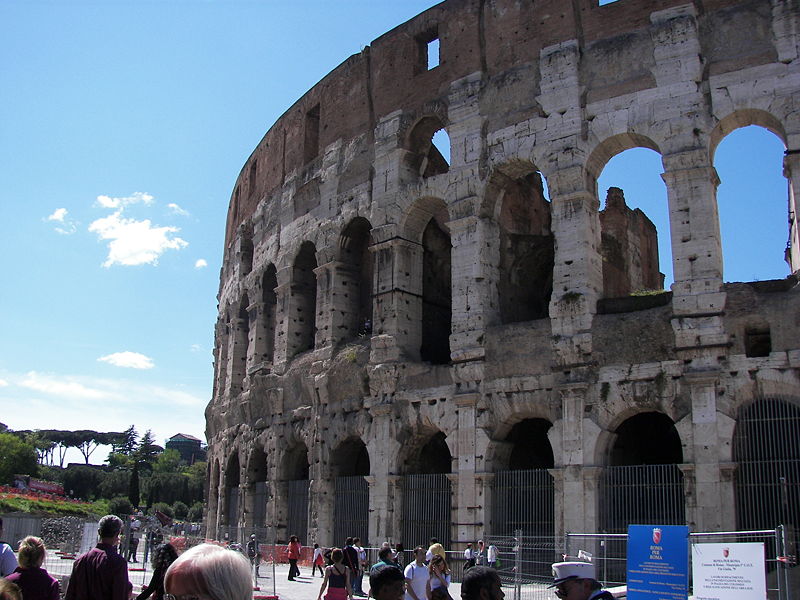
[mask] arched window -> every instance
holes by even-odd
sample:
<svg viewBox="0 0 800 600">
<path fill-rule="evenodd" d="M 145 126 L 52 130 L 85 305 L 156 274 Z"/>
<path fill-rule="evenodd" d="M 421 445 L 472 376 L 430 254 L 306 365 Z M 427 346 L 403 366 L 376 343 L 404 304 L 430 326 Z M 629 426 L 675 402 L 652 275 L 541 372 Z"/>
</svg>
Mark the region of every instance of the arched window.
<svg viewBox="0 0 800 600">
<path fill-rule="evenodd" d="M 238 526 L 239 504 L 240 466 L 238 454 L 235 451 L 229 458 L 225 473 L 225 495 L 226 501 L 225 524 L 232 528 Z"/>
<path fill-rule="evenodd" d="M 277 284 L 276 269 L 274 265 L 270 264 L 263 276 L 261 282 L 261 297 L 262 309 L 259 326 L 260 331 L 256 337 L 257 346 L 256 353 L 259 357 L 260 361 L 269 362 L 273 361 L 274 354 L 275 332 L 275 324 L 277 305 L 277 297 L 275 291 Z"/>
<path fill-rule="evenodd" d="M 605 165 L 597 185 L 601 203 L 601 253 L 603 261 L 603 296 L 608 298 L 623 297 L 639 292 L 657 291 L 670 286 L 673 280 L 671 259 L 672 255 L 667 191 L 661 176 L 663 169 L 660 154 L 648 146 L 631 148 L 613 156 Z"/>
<path fill-rule="evenodd" d="M 290 315 L 293 335 L 289 339 L 291 356 L 314 349 L 316 329 L 316 305 L 317 283 L 314 271 L 317 267 L 315 246 L 310 242 L 303 242 L 294 263 L 291 291 L 293 298 L 294 313 Z"/>
<path fill-rule="evenodd" d="M 451 246 L 449 234 L 438 224 L 435 218 L 430 218 L 422 237 L 423 252 L 422 321 L 422 342 L 420 350 L 421 360 L 437 364 L 446 364 L 450 362 L 450 349 L 449 338 L 451 330 L 452 311 L 451 288 Z"/>
<path fill-rule="evenodd" d="M 346 325 L 347 332 L 343 339 L 351 339 L 359 335 L 369 335 L 372 330 L 372 287 L 374 266 L 372 256 L 369 248 L 371 244 L 371 224 L 362 217 L 357 217 L 350 222 L 344 230 L 340 239 L 340 260 L 343 266 L 341 271 L 342 293 L 346 296 L 344 304 L 348 317 Z"/>
<path fill-rule="evenodd" d="M 244 381 L 246 375 L 249 351 L 250 333 L 250 328 L 249 299 L 247 294 L 244 294 L 240 303 L 237 318 L 234 335 L 235 336 L 231 364 L 231 393 L 234 394 L 241 392 Z"/>
<path fill-rule="evenodd" d="M 260 448 L 255 448 L 251 453 L 248 463 L 248 479 L 249 511 L 252 516 L 252 525 L 255 527 L 266 527 L 267 487 L 267 454 Z"/>
<path fill-rule="evenodd" d="M 309 496 L 309 476 L 310 466 L 308 460 L 308 449 L 304 443 L 298 443 L 287 451 L 285 458 L 284 470 L 286 478 L 288 511 L 287 512 L 287 536 L 296 535 L 301 540 L 307 540 Z"/>
<path fill-rule="evenodd" d="M 435 116 L 426 116 L 419 120 L 410 133 L 408 140 L 409 153 L 408 164 L 411 171 L 420 177 L 425 178 L 449 172 L 450 146 L 449 137 L 441 120 Z"/>
</svg>

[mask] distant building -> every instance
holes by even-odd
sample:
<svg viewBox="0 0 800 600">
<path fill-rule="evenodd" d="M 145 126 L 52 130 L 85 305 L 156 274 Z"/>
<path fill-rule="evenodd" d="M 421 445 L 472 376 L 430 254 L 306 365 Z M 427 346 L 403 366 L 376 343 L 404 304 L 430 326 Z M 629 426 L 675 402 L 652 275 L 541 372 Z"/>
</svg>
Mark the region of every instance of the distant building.
<svg viewBox="0 0 800 600">
<path fill-rule="evenodd" d="M 165 445 L 167 449 L 173 449 L 179 452 L 182 460 L 191 465 L 198 461 L 206 461 L 206 449 L 200 439 L 190 435 L 180 433 L 173 436 L 167 441 Z"/>
</svg>

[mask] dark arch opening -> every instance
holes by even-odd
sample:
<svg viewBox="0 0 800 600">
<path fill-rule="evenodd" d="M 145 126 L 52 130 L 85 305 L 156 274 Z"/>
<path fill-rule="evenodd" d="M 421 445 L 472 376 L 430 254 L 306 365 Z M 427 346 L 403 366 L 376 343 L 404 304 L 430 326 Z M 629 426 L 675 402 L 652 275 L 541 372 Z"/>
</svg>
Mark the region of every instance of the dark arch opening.
<svg viewBox="0 0 800 600">
<path fill-rule="evenodd" d="M 350 319 L 347 325 L 347 338 L 351 339 L 358 335 L 365 335 L 372 332 L 372 287 L 374 266 L 370 250 L 372 225 L 364 217 L 357 217 L 350 222 L 344 230 L 340 239 L 341 252 L 340 259 L 345 266 L 342 282 L 347 291 L 345 292 Z"/>
<path fill-rule="evenodd" d="M 241 242 L 240 249 L 240 267 L 241 271 L 240 276 L 248 275 L 253 269 L 254 247 L 252 240 L 248 238 L 244 238 Z"/>
<path fill-rule="evenodd" d="M 315 245 L 306 241 L 301 246 L 293 266 L 293 272 L 292 293 L 295 297 L 295 312 L 291 317 L 293 321 L 294 340 L 290 340 L 294 355 L 314 348 L 316 328 L 316 304 L 317 284 L 315 270 L 317 266 Z"/>
<path fill-rule="evenodd" d="M 443 474 L 450 473 L 452 468 L 452 457 L 446 441 L 446 435 L 440 431 L 431 436 L 415 455 L 409 460 L 407 472 L 414 474 Z"/>
<path fill-rule="evenodd" d="M 437 222 L 435 218 L 431 218 L 424 231 L 422 239 L 423 249 L 422 341 L 420 351 L 421 360 L 436 364 L 448 364 L 450 360 L 450 339 L 452 312 L 451 285 L 451 246 L 450 237 Z"/>
<path fill-rule="evenodd" d="M 493 178 L 493 188 L 498 195 L 500 204 L 497 219 L 499 230 L 500 257 L 498 289 L 501 323 L 520 322 L 549 317 L 550 298 L 552 293 L 555 250 L 555 241 L 551 229 L 551 206 L 545 195 L 545 186 L 541 173 L 527 169 L 521 172 L 509 165 L 504 172 L 498 171 Z"/>
<path fill-rule="evenodd" d="M 549 421 L 539 418 L 531 418 L 516 423 L 507 436 L 506 441 L 513 444 L 509 458 L 508 470 L 550 469 L 554 467 L 554 459 L 552 447 L 546 433 L 553 426 Z"/>
<path fill-rule="evenodd" d="M 225 481 L 227 508 L 225 519 L 226 524 L 230 526 L 236 526 L 238 521 L 239 507 L 240 464 L 239 460 L 238 453 L 234 453 L 229 459 L 225 473 Z"/>
<path fill-rule="evenodd" d="M 251 504 L 249 508 L 252 514 L 252 521 L 255 526 L 264 526 L 266 522 L 267 488 L 267 454 L 260 448 L 255 448 L 251 453 L 248 462 L 248 480 L 250 500 Z"/>
<path fill-rule="evenodd" d="M 683 462 L 681 440 L 672 420 L 662 413 L 654 412 L 647 412 L 638 414 L 628 419 L 619 426 L 616 431 L 617 437 L 611 451 L 610 466 L 647 465 L 679 464 Z"/>
<path fill-rule="evenodd" d="M 449 164 L 450 148 L 438 147 L 436 146 L 449 146 L 449 138 L 441 120 L 435 116 L 428 116 L 422 118 L 414 127 L 409 136 L 409 151 L 408 162 L 411 169 L 421 177 L 425 178 L 449 172 Z"/>
<path fill-rule="evenodd" d="M 285 459 L 285 479 L 290 480 L 305 480 L 309 478 L 310 466 L 308 460 L 308 451 L 306 445 L 301 443 L 291 448 L 287 453 Z"/>
<path fill-rule="evenodd" d="M 358 439 L 350 439 L 343 442 L 337 449 L 333 456 L 332 465 L 335 476 L 339 477 L 366 476 L 370 475 L 370 461 L 368 452 L 366 446 L 362 440 Z"/>
<path fill-rule="evenodd" d="M 265 361 L 270 362 L 274 360 L 275 323 L 277 304 L 277 297 L 275 291 L 277 285 L 276 268 L 271 263 L 263 275 L 262 282 L 263 324 L 263 334 L 262 353 Z"/>
</svg>

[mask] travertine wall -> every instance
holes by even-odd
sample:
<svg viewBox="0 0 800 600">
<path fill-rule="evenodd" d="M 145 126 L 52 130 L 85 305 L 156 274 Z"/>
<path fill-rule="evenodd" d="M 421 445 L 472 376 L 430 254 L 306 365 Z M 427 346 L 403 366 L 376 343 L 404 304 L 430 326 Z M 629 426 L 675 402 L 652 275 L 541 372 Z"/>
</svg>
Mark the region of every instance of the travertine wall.
<svg viewBox="0 0 800 600">
<path fill-rule="evenodd" d="M 399 539 L 401 503 L 399 477 L 419 470 L 418 453 L 439 431 L 444 433 L 451 460 L 453 545 L 491 533 L 491 473 L 508 468 L 508 432 L 525 418 L 546 420 L 556 494 L 554 533 L 600 528 L 598 480 L 610 458 L 618 427 L 635 414 L 658 412 L 670 418 L 681 438 L 687 521 L 698 531 L 735 528 L 731 442 L 740 408 L 767 395 L 800 404 L 800 294 L 792 278 L 780 285 L 724 284 L 716 196 L 715 147 L 733 129 L 755 123 L 775 133 L 788 147 L 784 168 L 789 184 L 789 270 L 800 269 L 800 249 L 795 208 L 800 170 L 799 65 L 800 11 L 793 0 L 621 0 L 599 8 L 594 0 L 447 0 L 381 37 L 321 80 L 274 124 L 242 169 L 231 198 L 219 295 L 214 394 L 207 410 L 210 473 L 208 519 L 211 536 L 226 526 L 252 527 L 262 515 L 286 537 L 288 479 L 310 479 L 309 539 L 332 545 L 333 478 L 348 473 L 352 447 L 365 447 L 369 461 L 369 540 Z M 596 178 L 613 155 L 639 145 L 661 153 L 670 214 L 671 256 L 675 279 L 670 296 L 613 299 L 660 283 L 652 223 L 617 203 L 617 227 L 602 225 Z M 450 165 L 431 147 L 431 135 L 444 127 L 451 143 Z M 267 481 L 267 510 L 254 508 L 254 482 Z M 426 43 L 440 40 L 440 65 L 426 69 Z M 227 505 L 232 481 L 243 501 L 233 515 Z M 603 237 L 616 242 L 613 265 Z"/>
</svg>

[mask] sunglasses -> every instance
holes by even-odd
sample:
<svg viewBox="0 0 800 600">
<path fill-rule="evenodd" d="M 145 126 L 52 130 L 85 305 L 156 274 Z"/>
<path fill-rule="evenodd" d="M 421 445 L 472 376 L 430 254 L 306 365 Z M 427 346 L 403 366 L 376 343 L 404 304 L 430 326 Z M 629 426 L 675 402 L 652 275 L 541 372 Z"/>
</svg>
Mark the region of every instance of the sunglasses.
<svg viewBox="0 0 800 600">
<path fill-rule="evenodd" d="M 565 598 L 569 596 L 569 584 L 574 584 L 581 580 L 575 579 L 573 579 L 575 580 L 570 580 L 562 583 L 558 585 L 554 591 L 555 595 L 559 598 Z"/>
</svg>

